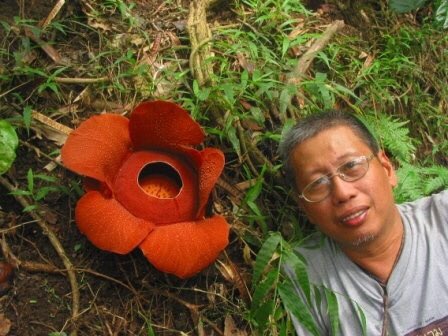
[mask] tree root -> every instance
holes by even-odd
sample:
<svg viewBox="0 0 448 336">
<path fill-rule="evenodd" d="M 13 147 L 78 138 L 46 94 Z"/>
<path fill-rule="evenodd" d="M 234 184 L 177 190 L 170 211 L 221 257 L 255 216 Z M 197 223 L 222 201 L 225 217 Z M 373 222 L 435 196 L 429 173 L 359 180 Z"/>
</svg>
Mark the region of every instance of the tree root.
<svg viewBox="0 0 448 336">
<path fill-rule="evenodd" d="M 12 252 L 7 242 L 5 234 L 3 234 L 0 243 L 2 252 L 6 260 L 14 266 L 14 268 L 21 268 L 29 272 L 39 272 L 50 273 L 63 274 L 65 270 L 60 269 L 55 266 L 51 264 L 41 263 L 31 261 L 27 261 L 21 260 Z"/>
<path fill-rule="evenodd" d="M 71 321 L 74 325 L 70 336 L 76 336 L 77 334 L 76 320 L 79 313 L 79 302 L 80 298 L 79 289 L 73 265 L 67 256 L 63 247 L 56 235 L 42 218 L 35 212 L 29 212 L 30 216 L 35 220 L 42 230 L 42 231 L 48 238 L 50 242 L 64 264 L 70 284 L 72 292 L 72 304 Z M 23 208 L 29 207 L 30 203 L 24 196 L 14 195 L 15 198 Z M 13 185 L 4 178 L 0 176 L 0 183 L 11 192 L 17 189 Z"/>
<path fill-rule="evenodd" d="M 192 51 L 190 55 L 190 69 L 193 76 L 197 80 L 199 85 L 202 85 L 210 81 L 213 72 L 212 65 L 208 60 L 211 58 L 211 49 L 208 43 L 211 41 L 212 35 L 206 20 L 206 10 L 211 2 L 210 0 L 192 0 L 190 4 L 188 20 L 187 21 L 187 29 L 189 33 Z"/>
</svg>

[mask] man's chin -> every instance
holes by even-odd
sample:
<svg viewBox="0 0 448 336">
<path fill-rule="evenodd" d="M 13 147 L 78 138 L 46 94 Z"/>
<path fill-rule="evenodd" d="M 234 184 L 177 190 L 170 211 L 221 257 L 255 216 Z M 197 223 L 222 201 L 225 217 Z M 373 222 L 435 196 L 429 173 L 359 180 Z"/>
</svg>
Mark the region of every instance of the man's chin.
<svg viewBox="0 0 448 336">
<path fill-rule="evenodd" d="M 367 246 L 375 240 L 376 236 L 377 235 L 371 234 L 365 234 L 357 237 L 350 241 L 345 241 L 340 244 L 344 246 L 343 247 L 354 249 L 361 249 Z"/>
</svg>

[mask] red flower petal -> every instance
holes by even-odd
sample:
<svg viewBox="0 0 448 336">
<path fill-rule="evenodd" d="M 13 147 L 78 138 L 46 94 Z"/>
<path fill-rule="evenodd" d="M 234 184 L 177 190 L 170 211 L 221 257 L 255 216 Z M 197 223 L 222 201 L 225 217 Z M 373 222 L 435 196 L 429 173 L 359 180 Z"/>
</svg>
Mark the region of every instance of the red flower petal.
<svg viewBox="0 0 448 336">
<path fill-rule="evenodd" d="M 143 242 L 140 247 L 147 259 L 158 269 L 163 272 L 174 274 L 181 278 L 188 278 L 204 269 L 216 259 L 220 252 L 228 245 L 229 226 L 224 217 L 216 215 L 216 216 L 195 222 L 185 222 L 169 225 L 156 227 Z"/>
<path fill-rule="evenodd" d="M 172 154 L 153 151 L 141 151 L 133 154 L 126 160 L 117 176 L 113 187 L 113 191 L 116 198 L 129 212 L 136 216 L 153 222 L 157 224 L 175 223 L 194 219 L 197 210 L 198 198 L 198 184 L 196 174 L 187 162 Z M 150 164 L 159 164 L 164 165 L 177 175 L 180 180 L 182 185 L 178 194 L 174 197 L 164 197 L 166 198 L 155 197 L 155 193 L 148 192 L 148 188 L 139 184 L 139 176 L 143 169 Z"/>
<path fill-rule="evenodd" d="M 75 217 L 79 230 L 97 247 L 104 250 L 121 254 L 128 253 L 141 243 L 155 225 L 152 223 L 133 216 L 114 199 L 106 199 L 98 191 L 92 191 L 85 194 L 78 202 L 75 211 Z"/>
<path fill-rule="evenodd" d="M 205 210 L 210 194 L 214 187 L 224 167 L 225 161 L 225 157 L 221 150 L 213 148 L 205 148 L 204 150 L 200 151 L 190 147 L 180 146 L 176 150 L 188 159 L 190 163 L 194 166 L 198 173 L 199 186 L 198 199 L 198 210 L 195 218 L 203 218 L 204 216 Z"/>
<path fill-rule="evenodd" d="M 211 192 L 215 185 L 224 167 L 225 161 L 224 154 L 220 150 L 212 148 L 206 148 L 200 152 L 202 160 L 201 164 L 199 168 L 199 200 L 197 216 L 198 218 L 202 218 L 205 212 L 205 208 Z"/>
<path fill-rule="evenodd" d="M 119 115 L 109 114 L 94 116 L 85 121 L 76 129 L 69 136 L 61 151 L 63 164 L 69 169 L 79 174 L 87 176 L 105 182 L 110 186 L 123 161 L 128 154 L 131 146 L 128 127 L 129 122 L 128 119 Z"/>
<path fill-rule="evenodd" d="M 193 145 L 200 144 L 204 138 L 204 133 L 200 126 L 194 121 L 186 111 L 179 106 L 173 103 L 164 101 L 154 101 L 150 102 L 144 102 L 138 105 L 131 114 L 129 127 L 132 141 L 136 149 L 161 148 L 174 148 L 179 145 Z"/>
</svg>

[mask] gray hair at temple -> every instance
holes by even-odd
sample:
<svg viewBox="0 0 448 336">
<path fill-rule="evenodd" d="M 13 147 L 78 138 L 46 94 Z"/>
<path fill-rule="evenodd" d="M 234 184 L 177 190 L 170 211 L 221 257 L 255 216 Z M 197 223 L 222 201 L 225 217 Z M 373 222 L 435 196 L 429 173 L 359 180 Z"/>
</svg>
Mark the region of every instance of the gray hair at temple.
<svg viewBox="0 0 448 336">
<path fill-rule="evenodd" d="M 308 139 L 313 137 L 327 129 L 339 126 L 347 126 L 371 149 L 373 154 L 378 154 L 379 150 L 378 142 L 362 121 L 352 114 L 336 110 L 327 111 L 316 113 L 299 120 L 297 124 L 286 133 L 279 145 L 278 152 L 283 163 L 283 168 L 287 181 L 293 181 L 296 189 L 295 176 L 295 171 L 291 159 L 291 154 L 296 147 Z"/>
</svg>

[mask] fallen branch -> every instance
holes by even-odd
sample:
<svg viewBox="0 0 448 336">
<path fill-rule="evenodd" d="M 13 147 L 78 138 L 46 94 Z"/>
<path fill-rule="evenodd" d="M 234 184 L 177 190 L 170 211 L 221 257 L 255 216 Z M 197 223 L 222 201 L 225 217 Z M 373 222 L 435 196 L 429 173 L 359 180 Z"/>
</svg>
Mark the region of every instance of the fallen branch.
<svg viewBox="0 0 448 336">
<path fill-rule="evenodd" d="M 54 77 L 53 80 L 58 83 L 71 84 L 85 84 L 103 82 L 109 80 L 109 77 L 105 76 L 104 77 L 92 78 L 79 78 L 73 77 L 75 78 L 65 77 Z"/>
<path fill-rule="evenodd" d="M 330 40 L 338 31 L 344 27 L 345 23 L 341 20 L 337 20 L 330 24 L 324 32 L 299 59 L 295 67 L 291 73 L 287 77 L 287 83 L 292 84 L 299 84 L 305 74 L 308 70 L 317 54 L 326 47 Z"/>
<path fill-rule="evenodd" d="M 42 23 L 41 25 L 40 25 L 42 29 L 46 28 L 53 20 L 57 15 L 65 3 L 65 0 L 58 0 L 57 2 L 46 18 Z"/>
<path fill-rule="evenodd" d="M 50 242 L 62 261 L 69 280 L 72 292 L 72 307 L 71 318 L 72 322 L 75 322 L 79 313 L 79 300 L 80 298 L 79 289 L 73 265 L 67 256 L 63 247 L 56 235 L 42 218 L 35 212 L 29 212 L 30 216 L 36 221 L 46 236 L 48 236 Z M 24 209 L 30 206 L 30 202 L 24 196 L 14 195 L 15 198 Z M 0 182 L 8 191 L 12 192 L 16 190 L 14 186 L 4 178 L 0 176 Z M 75 336 L 77 335 L 77 328 L 75 323 L 73 323 L 74 327 L 70 335 Z"/>
</svg>

